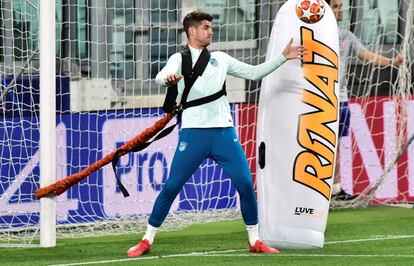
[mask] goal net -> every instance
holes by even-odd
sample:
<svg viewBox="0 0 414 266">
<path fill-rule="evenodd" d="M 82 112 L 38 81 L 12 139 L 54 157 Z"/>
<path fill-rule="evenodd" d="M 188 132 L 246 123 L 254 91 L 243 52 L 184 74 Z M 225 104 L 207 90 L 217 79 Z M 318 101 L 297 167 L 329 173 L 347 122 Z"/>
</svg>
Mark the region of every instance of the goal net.
<svg viewBox="0 0 414 266">
<path fill-rule="evenodd" d="M 161 107 L 166 91 L 155 84 L 154 77 L 165 64 L 169 56 L 181 49 L 186 39 L 181 24 L 184 15 L 198 8 L 213 15 L 214 35 L 210 50 L 222 50 L 244 62 L 255 65 L 264 62 L 271 29 L 278 9 L 286 1 L 254 0 L 161 0 L 133 0 L 79 1 L 57 0 L 56 5 L 56 28 L 56 46 L 56 69 L 56 162 L 57 180 L 80 171 L 120 146 L 164 115 Z M 414 132 L 414 105 L 412 97 L 413 8 L 409 1 L 344 1 L 345 12 L 344 25 L 354 32 L 370 50 L 392 57 L 399 51 L 406 60 L 400 68 L 375 67 L 351 55 L 348 73 L 351 109 L 351 134 L 340 143 L 342 186 L 349 193 L 366 193 L 356 201 L 345 203 L 332 202 L 334 207 L 349 207 L 359 205 L 386 203 L 408 203 L 414 200 L 414 147 L 405 145 Z M 0 166 L 0 246 L 38 244 L 40 205 L 33 192 L 39 188 L 40 175 L 39 62 L 39 0 L 2 0 L 0 4 Z M 63 237 L 138 232 L 144 229 L 154 201 L 167 177 L 173 154 L 177 144 L 179 129 L 140 152 L 127 154 L 118 163 L 117 173 L 131 195 L 125 199 L 116 184 L 112 167 L 106 166 L 56 198 L 57 206 L 57 237 Z M 186 183 L 173 205 L 162 229 L 181 227 L 195 223 L 240 217 L 237 194 L 228 177 L 212 160 L 206 160 Z M 256 122 L 260 83 L 228 77 L 226 83 L 234 121 L 254 177 L 256 166 Z M 365 8 L 373 2 L 378 3 L 374 8 Z"/>
<path fill-rule="evenodd" d="M 365 206 L 369 204 L 388 204 L 412 207 L 414 199 L 414 145 L 409 145 L 414 138 L 413 75 L 413 5 L 412 1 L 396 1 L 373 0 L 361 1 L 343 0 L 343 20 L 338 23 L 340 27 L 350 31 L 360 38 L 361 42 L 370 51 L 393 59 L 399 53 L 405 61 L 398 67 L 388 65 L 382 66 L 374 63 L 362 61 L 356 54 L 350 53 L 347 59 L 346 74 L 343 81 L 348 88 L 348 92 L 350 107 L 350 131 L 347 137 L 341 137 L 339 148 L 340 157 L 338 171 L 341 181 L 341 187 L 350 194 L 360 194 L 358 198 L 352 201 L 331 201 L 332 208 Z"/>
</svg>

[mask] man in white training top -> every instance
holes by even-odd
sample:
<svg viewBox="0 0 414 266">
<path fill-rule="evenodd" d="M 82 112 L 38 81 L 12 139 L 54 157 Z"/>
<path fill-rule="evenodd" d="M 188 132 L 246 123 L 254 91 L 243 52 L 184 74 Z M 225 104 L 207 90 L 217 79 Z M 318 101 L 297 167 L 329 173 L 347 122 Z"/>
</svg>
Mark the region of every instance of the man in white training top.
<svg viewBox="0 0 414 266">
<path fill-rule="evenodd" d="M 240 203 L 242 216 L 247 229 L 250 252 L 257 253 L 268 253 L 279 254 L 278 250 L 268 246 L 259 239 L 257 203 L 251 175 L 247 160 L 235 131 L 231 114 L 228 98 L 224 95 L 213 101 L 186 109 L 182 112 L 182 125 L 178 145 L 173 159 L 169 176 L 156 200 L 148 222 L 146 233 L 138 244 L 128 250 L 128 256 L 132 257 L 141 255 L 150 251 L 156 233 L 166 217 L 174 200 L 186 182 L 206 158 L 210 158 L 220 165 L 230 177 L 240 196 Z M 286 60 L 302 58 L 304 53 L 303 46 L 292 46 L 292 39 L 280 55 L 259 65 L 254 66 L 241 62 L 225 53 L 217 51 L 212 52 L 208 63 L 202 75 L 197 78 L 190 90 L 187 100 L 190 101 L 212 95 L 222 90 L 227 75 L 253 80 L 260 80 L 283 64 Z M 188 47 L 191 54 L 192 68 L 195 65 L 201 53 L 211 42 L 213 34 L 212 27 L 212 16 L 200 11 L 195 11 L 186 15 L 183 21 L 183 25 L 188 39 Z M 156 81 L 162 88 L 177 85 L 179 94 L 183 93 L 185 85 L 182 76 L 182 53 L 176 53 L 169 58 L 167 64 L 156 76 Z"/>
</svg>

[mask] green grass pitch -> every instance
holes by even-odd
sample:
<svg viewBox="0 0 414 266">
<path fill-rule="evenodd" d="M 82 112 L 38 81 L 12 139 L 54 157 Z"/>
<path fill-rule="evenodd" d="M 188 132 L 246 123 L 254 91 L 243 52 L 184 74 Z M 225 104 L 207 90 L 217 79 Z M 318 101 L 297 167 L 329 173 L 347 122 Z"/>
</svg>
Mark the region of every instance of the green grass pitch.
<svg viewBox="0 0 414 266">
<path fill-rule="evenodd" d="M 196 225 L 181 230 L 158 233 L 153 247 L 150 253 L 138 258 L 128 258 L 125 253 L 129 247 L 135 244 L 141 235 L 130 235 L 68 239 L 58 239 L 56 248 L 0 248 L 0 265 L 181 265 L 327 265 L 414 265 L 414 210 L 410 209 L 386 207 L 371 207 L 364 209 L 333 211 L 329 214 L 325 245 L 323 249 L 303 250 L 285 250 L 279 255 L 250 254 L 247 249 L 247 238 L 243 222 L 239 220 Z"/>
</svg>

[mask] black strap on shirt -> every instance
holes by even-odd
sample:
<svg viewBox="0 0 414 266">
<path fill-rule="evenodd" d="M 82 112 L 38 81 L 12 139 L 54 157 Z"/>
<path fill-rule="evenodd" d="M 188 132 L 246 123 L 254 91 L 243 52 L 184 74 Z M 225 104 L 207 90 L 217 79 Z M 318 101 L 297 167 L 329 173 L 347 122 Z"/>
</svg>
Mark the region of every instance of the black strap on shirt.
<svg viewBox="0 0 414 266">
<path fill-rule="evenodd" d="M 209 51 L 205 47 L 202 51 L 193 69 L 192 64 L 191 52 L 188 46 L 185 46 L 181 53 L 182 59 L 182 74 L 184 78 L 185 87 L 182 95 L 180 104 L 177 106 L 176 99 L 178 95 L 178 90 L 177 85 L 170 86 L 167 90 L 167 94 L 163 106 L 163 110 L 168 113 L 177 110 L 179 114 L 184 110 L 188 108 L 208 103 L 218 99 L 223 95 L 227 95 L 225 81 L 222 89 L 214 94 L 187 102 L 187 99 L 191 88 L 198 77 L 202 75 L 207 65 L 210 60 L 210 55 Z"/>
<path fill-rule="evenodd" d="M 185 84 L 185 88 L 182 95 L 181 100 L 180 106 L 182 110 L 192 107 L 197 106 L 208 103 L 214 101 L 218 99 L 224 95 L 227 95 L 226 90 L 225 81 L 221 90 L 213 94 L 187 102 L 187 99 L 191 88 L 199 76 L 201 76 L 210 60 L 210 54 L 206 48 L 203 49 L 193 69 L 191 71 L 191 67 L 187 67 L 192 65 L 191 55 L 188 45 L 182 50 L 182 73 L 184 77 Z"/>
<path fill-rule="evenodd" d="M 182 74 L 184 78 L 185 87 L 182 95 L 180 104 L 177 105 L 176 100 L 178 93 L 178 88 L 176 84 L 168 88 L 165 100 L 162 108 L 165 112 L 169 113 L 173 112 L 177 114 L 177 122 L 174 124 L 163 130 L 150 141 L 141 144 L 128 151 L 118 149 L 113 157 L 112 164 L 118 186 L 125 197 L 129 197 L 129 193 L 123 185 L 117 173 L 116 168 L 119 160 L 122 155 L 128 152 L 137 152 L 142 150 L 149 146 L 152 143 L 166 136 L 172 132 L 176 125 L 181 122 L 181 116 L 183 111 L 188 108 L 208 103 L 216 100 L 220 98 L 224 95 L 227 95 L 225 81 L 221 90 L 211 95 L 187 102 L 187 100 L 190 90 L 198 77 L 202 75 L 210 60 L 210 54 L 206 47 L 203 49 L 193 69 L 192 64 L 191 52 L 188 45 L 181 51 L 182 61 Z"/>
</svg>

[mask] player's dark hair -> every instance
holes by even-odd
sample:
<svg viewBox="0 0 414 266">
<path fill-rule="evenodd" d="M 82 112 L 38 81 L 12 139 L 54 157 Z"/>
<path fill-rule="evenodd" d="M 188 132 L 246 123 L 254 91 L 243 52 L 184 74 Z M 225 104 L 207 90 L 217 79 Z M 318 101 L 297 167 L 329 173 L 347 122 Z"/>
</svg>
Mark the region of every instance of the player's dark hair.
<svg viewBox="0 0 414 266">
<path fill-rule="evenodd" d="M 189 34 L 189 31 L 188 33 L 189 28 L 193 26 L 198 27 L 196 26 L 200 25 L 203 20 L 206 20 L 211 22 L 213 19 L 214 18 L 210 15 L 204 12 L 197 10 L 198 11 L 194 11 L 186 15 L 183 20 L 183 25 L 184 31 L 185 31 L 188 38 Z"/>
<path fill-rule="evenodd" d="M 331 3 L 331 1 L 329 0 L 325 0 L 328 5 L 332 4 Z"/>
</svg>

